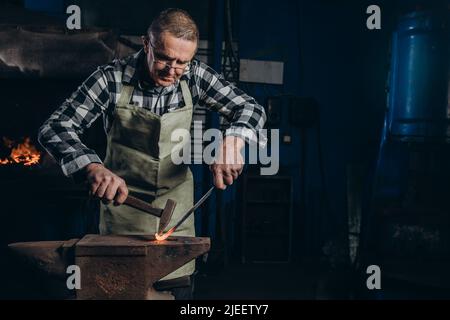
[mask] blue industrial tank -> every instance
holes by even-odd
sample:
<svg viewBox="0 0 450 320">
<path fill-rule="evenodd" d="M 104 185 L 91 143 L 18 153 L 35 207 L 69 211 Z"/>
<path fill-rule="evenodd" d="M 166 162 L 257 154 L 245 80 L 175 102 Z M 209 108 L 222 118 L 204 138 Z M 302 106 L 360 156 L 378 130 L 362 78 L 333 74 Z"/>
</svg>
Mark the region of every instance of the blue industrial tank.
<svg viewBox="0 0 450 320">
<path fill-rule="evenodd" d="M 450 129 L 448 100 L 449 80 L 449 41 L 448 12 L 428 12 L 424 11 L 410 13 L 400 18 L 398 26 L 393 36 L 388 103 L 389 108 L 388 121 L 389 128 L 388 133 L 389 137 L 403 141 L 430 140 L 436 139 L 441 140 L 449 137 Z"/>
</svg>

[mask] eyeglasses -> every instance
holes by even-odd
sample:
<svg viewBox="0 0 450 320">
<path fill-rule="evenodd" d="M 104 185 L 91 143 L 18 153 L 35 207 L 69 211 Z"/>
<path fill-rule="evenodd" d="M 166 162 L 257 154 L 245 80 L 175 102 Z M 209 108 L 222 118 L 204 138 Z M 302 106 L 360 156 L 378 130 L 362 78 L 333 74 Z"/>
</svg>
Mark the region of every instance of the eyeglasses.
<svg viewBox="0 0 450 320">
<path fill-rule="evenodd" d="M 169 64 L 169 63 L 162 60 L 160 60 L 154 59 L 154 61 L 153 63 L 160 65 L 163 69 L 167 69 L 168 70 L 173 69 L 177 72 L 179 73 L 184 72 L 188 70 L 190 66 L 190 62 L 189 62 L 182 64 L 175 64 L 179 66 L 175 67 Z"/>
<path fill-rule="evenodd" d="M 154 59 L 153 63 L 158 65 L 162 68 L 167 70 L 174 69 L 176 73 L 181 73 L 186 71 L 189 70 L 190 65 L 191 61 L 189 61 L 185 63 L 176 63 L 175 61 L 175 66 L 172 65 L 169 61 L 169 60 L 162 58 L 161 59 L 156 51 L 155 53 L 155 47 L 148 41 L 149 45 L 152 49 L 152 54 Z"/>
</svg>

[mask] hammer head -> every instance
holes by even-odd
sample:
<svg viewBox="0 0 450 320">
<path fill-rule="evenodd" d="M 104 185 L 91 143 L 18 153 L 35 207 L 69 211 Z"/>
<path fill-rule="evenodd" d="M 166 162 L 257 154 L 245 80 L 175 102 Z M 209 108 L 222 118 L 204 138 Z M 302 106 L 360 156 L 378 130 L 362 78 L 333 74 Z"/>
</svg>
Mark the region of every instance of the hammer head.
<svg viewBox="0 0 450 320">
<path fill-rule="evenodd" d="M 158 231 L 158 234 L 162 234 L 169 223 L 173 214 L 174 210 L 176 206 L 176 202 L 172 199 L 168 199 L 164 208 L 161 214 L 160 219 Z"/>
</svg>

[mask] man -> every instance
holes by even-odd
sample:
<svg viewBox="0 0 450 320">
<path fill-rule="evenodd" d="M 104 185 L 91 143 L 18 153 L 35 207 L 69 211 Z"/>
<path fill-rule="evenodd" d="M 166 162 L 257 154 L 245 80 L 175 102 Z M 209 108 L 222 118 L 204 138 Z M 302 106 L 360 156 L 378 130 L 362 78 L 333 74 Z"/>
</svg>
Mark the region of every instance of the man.
<svg viewBox="0 0 450 320">
<path fill-rule="evenodd" d="M 101 199 L 100 234 L 150 234 L 156 232 L 158 219 L 122 204 L 130 193 L 150 202 L 153 206 L 163 208 L 168 198 L 176 200 L 177 204 L 172 220 L 176 222 L 186 210 L 193 205 L 193 183 L 192 174 L 187 165 L 175 165 L 171 160 L 170 154 L 176 144 L 169 138 L 174 129 L 190 129 L 194 105 L 202 105 L 226 118 L 230 125 L 226 131 L 216 162 L 210 166 L 216 188 L 223 189 L 237 179 L 243 168 L 243 160 L 239 152 L 246 142 L 256 142 L 256 131 L 263 127 L 266 118 L 263 108 L 253 99 L 225 80 L 208 66 L 194 59 L 199 39 L 199 33 L 196 24 L 185 11 L 178 9 L 169 9 L 162 12 L 152 23 L 146 36 L 142 37 L 143 49 L 134 55 L 98 68 L 51 116 L 40 129 L 39 140 L 44 147 L 60 164 L 66 176 L 83 173 L 89 185 L 91 194 Z M 79 135 L 101 115 L 103 116 L 105 130 L 108 134 L 106 157 L 103 162 L 95 153 L 80 141 Z M 193 273 L 195 265 L 193 261 L 163 278 L 167 288 L 174 288 Z M 192 215 L 173 235 L 194 236 L 194 221 Z M 189 286 L 188 291 L 172 290 L 177 298 L 192 298 Z"/>
</svg>

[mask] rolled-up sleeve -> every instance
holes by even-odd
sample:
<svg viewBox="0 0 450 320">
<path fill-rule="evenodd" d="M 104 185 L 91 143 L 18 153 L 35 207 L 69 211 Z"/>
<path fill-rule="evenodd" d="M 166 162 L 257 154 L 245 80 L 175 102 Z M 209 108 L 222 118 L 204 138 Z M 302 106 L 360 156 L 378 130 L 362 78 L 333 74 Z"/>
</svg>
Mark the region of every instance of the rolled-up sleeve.
<svg viewBox="0 0 450 320">
<path fill-rule="evenodd" d="M 263 128 L 266 121 L 266 115 L 263 107 L 257 103 L 255 99 L 248 95 L 231 83 L 227 81 L 218 73 L 204 63 L 200 63 L 194 68 L 194 73 L 199 92 L 199 104 L 217 112 L 224 117 L 226 125 L 225 136 L 237 136 L 243 139 L 248 143 L 259 143 L 260 146 L 266 146 L 267 138 L 259 131 Z"/>
<path fill-rule="evenodd" d="M 110 97 L 108 89 L 108 82 L 105 73 L 100 68 L 85 80 L 82 84 L 50 117 L 40 128 L 38 134 L 38 138 L 40 143 L 46 150 L 60 165 L 64 174 L 68 177 L 83 168 L 89 164 L 94 162 L 101 163 L 101 160 L 94 150 L 90 149 L 81 142 L 80 137 L 84 130 L 90 127 L 97 118 L 104 113 L 109 104 Z"/>
</svg>

